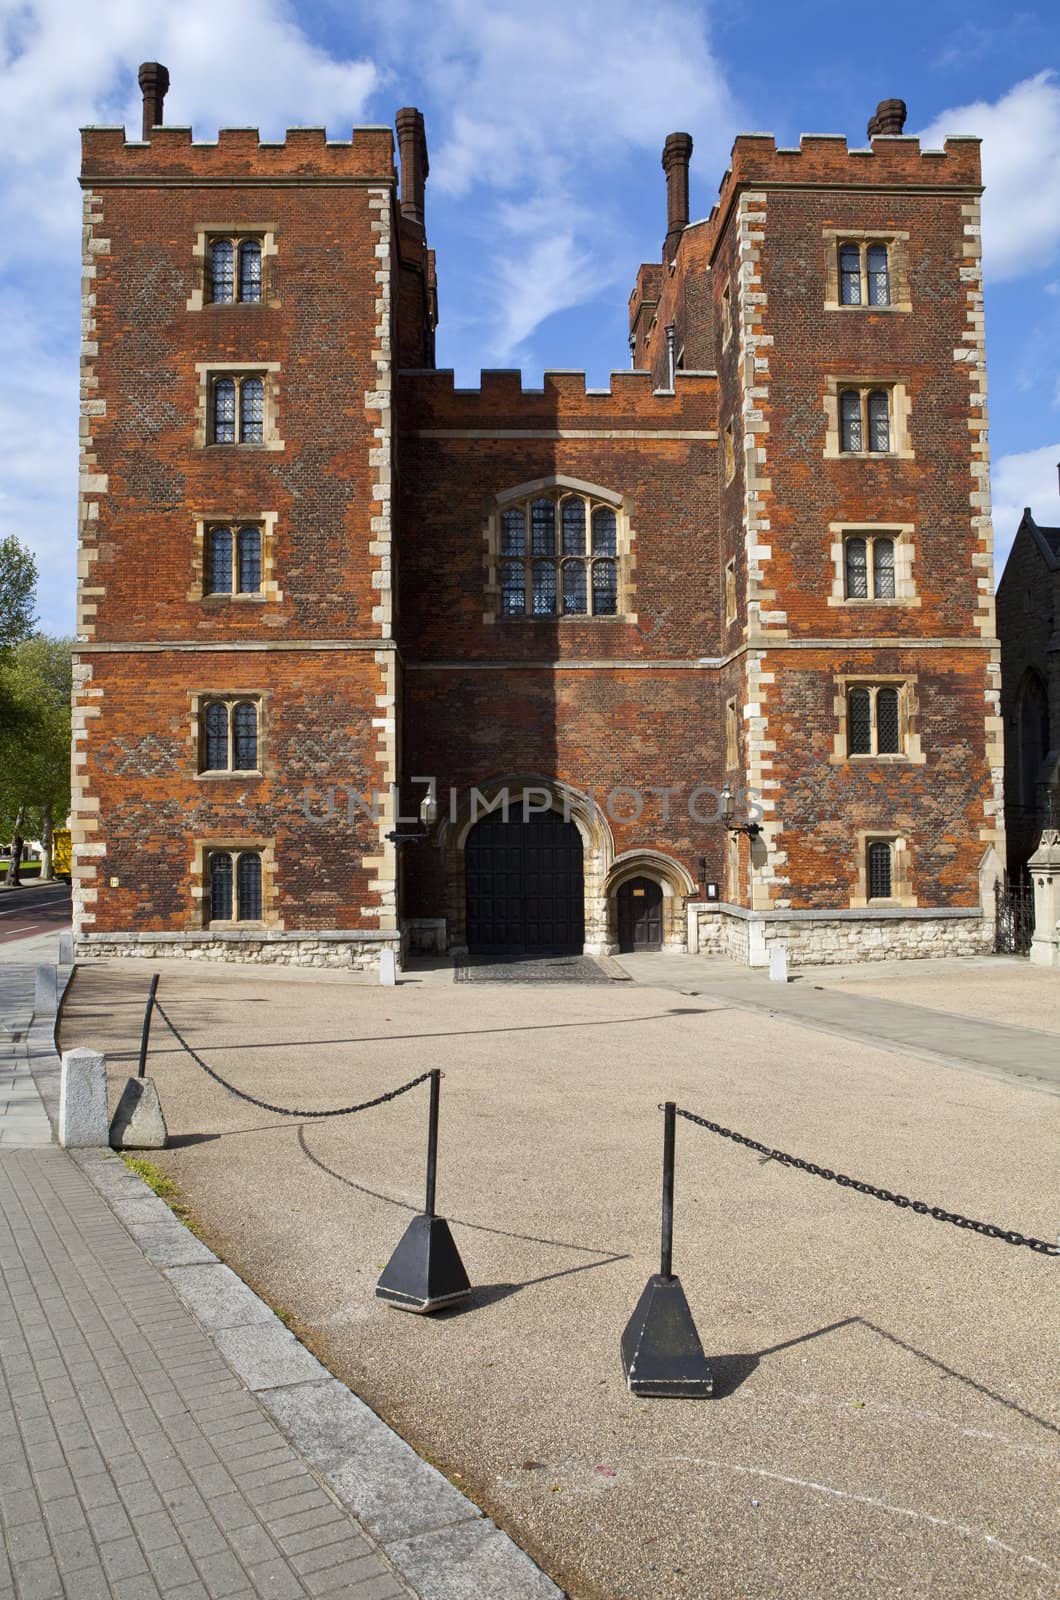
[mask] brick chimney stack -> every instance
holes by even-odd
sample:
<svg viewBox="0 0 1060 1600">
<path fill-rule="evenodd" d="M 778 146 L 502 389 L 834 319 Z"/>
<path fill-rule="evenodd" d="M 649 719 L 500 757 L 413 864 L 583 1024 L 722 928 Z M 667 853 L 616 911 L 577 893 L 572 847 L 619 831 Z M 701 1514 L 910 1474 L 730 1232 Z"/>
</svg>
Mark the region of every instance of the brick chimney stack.
<svg viewBox="0 0 1060 1600">
<path fill-rule="evenodd" d="M 143 95 L 143 116 L 142 139 L 149 143 L 153 127 L 163 125 L 163 102 L 170 85 L 170 77 L 166 66 L 156 62 L 145 62 L 139 68 L 138 79 Z"/>
<path fill-rule="evenodd" d="M 400 164 L 400 210 L 405 219 L 423 228 L 425 223 L 425 185 L 429 169 L 423 114 L 415 108 L 407 107 L 398 111 L 396 118 Z"/>
<path fill-rule="evenodd" d="M 869 138 L 879 135 L 902 135 L 907 115 L 906 103 L 900 99 L 889 99 L 879 102 L 876 112 L 867 125 L 867 133 Z"/>
<path fill-rule="evenodd" d="M 667 231 L 664 247 L 664 265 L 673 260 L 681 233 L 689 222 L 689 190 L 688 169 L 693 147 L 692 136 L 684 132 L 674 132 L 666 138 L 662 155 L 662 164 L 667 180 Z"/>
</svg>

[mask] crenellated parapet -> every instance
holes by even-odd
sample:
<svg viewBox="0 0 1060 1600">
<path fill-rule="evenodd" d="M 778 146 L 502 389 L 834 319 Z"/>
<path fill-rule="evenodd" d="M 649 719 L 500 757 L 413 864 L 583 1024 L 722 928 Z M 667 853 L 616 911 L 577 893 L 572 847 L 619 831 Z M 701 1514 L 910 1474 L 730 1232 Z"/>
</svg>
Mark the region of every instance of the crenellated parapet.
<svg viewBox="0 0 1060 1600">
<path fill-rule="evenodd" d="M 330 140 L 323 127 L 291 128 L 282 141 L 263 141 L 255 128 L 222 128 L 215 142 L 195 142 L 191 127 L 154 126 L 149 141 L 127 139 L 124 127 L 87 127 L 82 129 L 82 185 L 89 187 L 109 183 L 128 184 L 190 181 L 196 183 L 250 182 L 267 187 L 270 183 L 329 184 L 396 182 L 393 135 L 388 127 L 357 128 L 349 141 Z"/>
<path fill-rule="evenodd" d="M 649 371 L 613 370 L 609 389 L 588 388 L 584 371 L 545 371 L 541 388 L 524 388 L 520 370 L 483 370 L 478 389 L 456 388 L 452 370 L 402 371 L 398 384 L 398 407 L 402 426 L 415 429 L 481 430 L 489 435 L 523 429 L 594 429 L 633 428 L 711 432 L 717 427 L 717 376 L 712 372 L 678 372 L 674 391 L 656 389 Z"/>
</svg>

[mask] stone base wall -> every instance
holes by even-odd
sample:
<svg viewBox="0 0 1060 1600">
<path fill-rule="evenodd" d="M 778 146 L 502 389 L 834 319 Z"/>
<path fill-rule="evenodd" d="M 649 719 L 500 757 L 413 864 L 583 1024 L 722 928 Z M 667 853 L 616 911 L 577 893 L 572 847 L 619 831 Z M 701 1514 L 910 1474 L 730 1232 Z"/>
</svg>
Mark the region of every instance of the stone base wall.
<svg viewBox="0 0 1060 1600">
<path fill-rule="evenodd" d="M 994 921 L 979 915 L 960 917 L 880 917 L 789 919 L 748 919 L 714 908 L 696 911 L 700 954 L 722 956 L 747 966 L 768 966 L 770 946 L 775 943 L 785 946 L 791 966 L 798 966 L 985 954 L 993 951 Z"/>
<path fill-rule="evenodd" d="M 343 969 L 361 971 L 378 971 L 381 950 L 389 948 L 400 966 L 404 955 L 404 940 L 396 933 L 388 935 L 350 931 L 335 933 L 274 934 L 255 933 L 193 934 L 99 934 L 75 938 L 74 955 L 79 964 L 94 959 L 133 957 L 144 959 L 183 959 L 232 963 Z"/>
</svg>

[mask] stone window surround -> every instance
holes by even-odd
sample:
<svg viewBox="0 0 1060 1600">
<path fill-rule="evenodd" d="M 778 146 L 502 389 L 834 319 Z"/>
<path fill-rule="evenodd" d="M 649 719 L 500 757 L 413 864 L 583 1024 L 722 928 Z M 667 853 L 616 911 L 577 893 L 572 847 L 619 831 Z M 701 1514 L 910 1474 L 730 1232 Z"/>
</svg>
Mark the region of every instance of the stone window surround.
<svg viewBox="0 0 1060 1600">
<path fill-rule="evenodd" d="M 279 308 L 282 303 L 274 291 L 275 272 L 272 265 L 278 253 L 277 244 L 279 225 L 275 222 L 203 222 L 195 225 L 195 240 L 192 252 L 196 284 L 186 303 L 186 309 L 190 312 L 221 309 L 230 310 L 237 306 L 256 311 L 266 308 Z M 258 302 L 214 302 L 208 298 L 209 248 L 213 241 L 227 237 L 237 243 L 249 239 L 257 240 L 262 245 L 262 299 Z"/>
<path fill-rule="evenodd" d="M 833 564 L 832 590 L 827 602 L 830 607 L 858 608 L 903 606 L 920 609 L 922 601 L 916 590 L 913 572 L 915 523 L 860 523 L 843 520 L 828 523 L 828 529 L 831 536 L 830 553 Z M 849 597 L 846 593 L 846 570 L 845 545 L 848 537 L 864 538 L 869 544 L 876 536 L 890 538 L 894 544 L 896 593 L 894 597 L 864 598 Z"/>
<path fill-rule="evenodd" d="M 730 624 L 736 620 L 738 614 L 736 586 L 735 556 L 726 563 L 725 572 L 725 623 Z"/>
<path fill-rule="evenodd" d="M 724 480 L 725 486 L 731 484 L 735 476 L 735 435 L 734 420 L 731 416 L 723 431 L 723 448 Z"/>
<path fill-rule="evenodd" d="M 733 327 L 731 296 L 731 280 L 727 278 L 722 289 L 721 300 L 721 316 L 722 338 L 721 344 L 722 350 L 727 349 L 732 339 Z"/>
<path fill-rule="evenodd" d="M 254 689 L 208 692 L 194 691 L 189 697 L 189 717 L 188 746 L 191 763 L 191 774 L 195 780 L 210 784 L 215 783 L 252 781 L 266 777 L 265 755 L 268 708 L 271 692 Z M 254 769 L 212 769 L 204 767 L 205 731 L 205 714 L 207 706 L 214 703 L 224 703 L 229 709 L 229 743 L 231 748 L 231 712 L 235 705 L 242 702 L 251 702 L 257 707 L 257 752 L 258 766 Z"/>
<path fill-rule="evenodd" d="M 278 513 L 271 511 L 258 511 L 247 514 L 194 512 L 195 530 L 192 561 L 192 582 L 187 594 L 187 600 L 204 603 L 212 607 L 230 604 L 257 604 L 282 601 L 284 597 L 275 577 L 275 538 Z M 216 528 L 230 528 L 237 532 L 242 527 L 257 527 L 261 533 L 261 589 L 256 593 L 216 592 L 207 589 L 206 563 L 206 546 L 209 533 Z M 236 557 L 233 551 L 233 569 L 236 564 Z"/>
<path fill-rule="evenodd" d="M 196 423 L 193 442 L 195 447 L 215 451 L 233 450 L 242 452 L 281 451 L 286 447 L 278 434 L 280 386 L 277 379 L 282 365 L 278 362 L 245 362 L 217 361 L 195 363 L 199 389 L 196 412 Z M 233 377 L 237 382 L 248 377 L 261 377 L 264 381 L 263 438 L 262 442 L 237 442 L 230 444 L 215 444 L 212 439 L 212 402 L 214 381 Z"/>
<path fill-rule="evenodd" d="M 857 881 L 850 898 L 850 909 L 910 908 L 918 906 L 917 897 L 912 888 L 910 854 L 907 838 L 899 832 L 880 829 L 858 830 L 857 836 Z M 882 842 L 891 845 L 891 896 L 886 898 L 869 898 L 868 851 L 871 844 Z"/>
<path fill-rule="evenodd" d="M 738 723 L 737 700 L 733 698 L 726 701 L 725 741 L 726 745 L 726 768 L 734 768 L 738 763 Z"/>
<path fill-rule="evenodd" d="M 563 474 L 552 474 L 498 493 L 489 508 L 483 530 L 484 552 L 483 556 L 485 603 L 482 621 L 488 624 L 572 625 L 589 624 L 595 627 L 617 622 L 636 623 L 635 601 L 636 533 L 631 523 L 632 506 L 624 503 L 622 496 L 609 489 Z M 501 520 L 503 511 L 524 500 L 555 492 L 569 492 L 586 496 L 614 510 L 616 518 L 616 557 L 617 592 L 616 613 L 608 615 L 577 614 L 557 612 L 547 616 L 503 616 L 501 609 L 500 568 Z M 587 542 L 592 538 L 587 522 Z"/>
<path fill-rule="evenodd" d="M 833 753 L 828 757 L 830 765 L 850 764 L 921 765 L 926 764 L 926 757 L 922 750 L 919 731 L 919 708 L 915 688 L 917 681 L 917 673 L 883 674 L 870 672 L 835 676 L 836 695 L 833 706 L 838 725 L 834 738 Z M 899 689 L 898 706 L 901 751 L 894 753 L 864 753 L 854 754 L 849 751 L 849 717 L 848 694 L 850 689 L 892 687 Z"/>
<path fill-rule="evenodd" d="M 863 375 L 826 376 L 823 403 L 826 420 L 825 444 L 823 454 L 826 459 L 869 461 L 914 460 L 915 455 L 910 443 L 910 415 L 909 384 L 906 380 L 892 376 L 870 377 Z M 839 399 L 841 392 L 852 389 L 858 391 L 864 396 L 873 391 L 886 391 L 889 399 L 890 450 L 884 452 L 863 451 L 855 452 L 841 450 Z"/>
<path fill-rule="evenodd" d="M 191 897 L 195 919 L 191 925 L 192 929 L 247 931 L 256 929 L 283 930 L 284 925 L 276 910 L 277 895 L 275 846 L 272 840 L 261 837 L 227 835 L 209 839 L 199 838 L 193 841 L 193 852 L 189 875 Z M 262 868 L 261 872 L 262 916 L 261 921 L 210 920 L 209 888 L 207 872 L 207 860 L 210 854 L 222 851 L 229 852 L 236 856 L 242 852 L 253 851 L 261 854 Z"/>
<path fill-rule="evenodd" d="M 880 314 L 907 313 L 912 311 L 909 268 L 908 231 L 892 229 L 868 230 L 856 226 L 850 229 L 826 228 L 822 230 L 824 245 L 825 310 L 859 314 Z M 845 244 L 861 246 L 880 243 L 887 244 L 890 303 L 882 306 L 868 304 L 864 283 L 864 268 L 865 252 L 862 248 L 863 303 L 856 305 L 843 304 L 840 299 L 839 250 Z"/>
</svg>

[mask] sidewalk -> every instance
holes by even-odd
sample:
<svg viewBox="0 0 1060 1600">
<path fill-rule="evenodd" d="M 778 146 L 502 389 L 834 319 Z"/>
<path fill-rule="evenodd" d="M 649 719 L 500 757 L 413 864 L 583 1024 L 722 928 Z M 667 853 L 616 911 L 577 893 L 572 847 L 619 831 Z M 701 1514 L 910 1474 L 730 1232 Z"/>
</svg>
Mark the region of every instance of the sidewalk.
<svg viewBox="0 0 1060 1600">
<path fill-rule="evenodd" d="M 431 1600 L 544 1600 L 560 1591 L 461 1494 L 411 1450 L 307 1352 L 271 1311 L 109 1152 L 79 1152 L 76 1160 L 56 1146 L 28 1065 L 33 970 L 8 966 L 0 972 L 0 1277 L 0 1600 L 315 1600 Z"/>
</svg>

